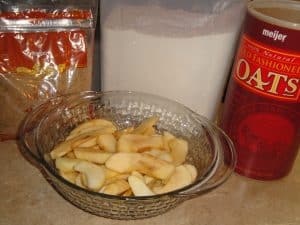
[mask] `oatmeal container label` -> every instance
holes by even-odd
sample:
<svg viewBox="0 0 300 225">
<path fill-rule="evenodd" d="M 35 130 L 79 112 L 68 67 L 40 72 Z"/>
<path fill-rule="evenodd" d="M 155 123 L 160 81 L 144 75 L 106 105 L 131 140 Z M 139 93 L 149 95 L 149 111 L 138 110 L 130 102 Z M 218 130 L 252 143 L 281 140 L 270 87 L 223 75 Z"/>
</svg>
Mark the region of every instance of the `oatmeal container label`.
<svg viewBox="0 0 300 225">
<path fill-rule="evenodd" d="M 299 43 L 300 39 L 300 31 L 296 31 L 289 29 L 280 27 L 263 22 L 248 14 L 248 19 L 246 26 L 250 28 L 245 31 L 241 39 L 238 53 L 236 59 L 233 74 L 236 81 L 242 86 L 259 95 L 263 95 L 267 97 L 273 98 L 284 101 L 299 101 L 300 89 L 300 47 Z"/>
<path fill-rule="evenodd" d="M 256 94 L 284 101 L 299 101 L 300 90 L 299 86 L 300 82 L 300 54 L 291 53 L 271 47 L 267 47 L 252 39 L 248 36 L 244 35 L 241 40 L 240 49 L 234 69 L 234 79 L 238 83 Z"/>
<path fill-rule="evenodd" d="M 290 28 L 281 24 L 277 25 L 264 17 L 259 16 L 252 12 L 248 11 L 232 71 L 231 78 L 229 83 L 224 105 L 224 109 L 220 125 L 230 137 L 235 145 L 238 159 L 236 171 L 241 174 L 255 179 L 270 180 L 286 176 L 291 169 L 297 154 L 300 143 L 300 47 L 300 30 Z M 263 14 L 261 9 L 258 14 Z"/>
</svg>

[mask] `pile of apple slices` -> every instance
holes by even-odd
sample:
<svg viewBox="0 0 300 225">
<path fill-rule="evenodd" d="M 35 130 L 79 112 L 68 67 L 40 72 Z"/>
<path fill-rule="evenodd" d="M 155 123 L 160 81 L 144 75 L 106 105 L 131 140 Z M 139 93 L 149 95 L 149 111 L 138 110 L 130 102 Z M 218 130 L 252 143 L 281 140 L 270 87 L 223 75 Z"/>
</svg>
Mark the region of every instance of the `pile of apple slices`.
<svg viewBox="0 0 300 225">
<path fill-rule="evenodd" d="M 112 195 L 129 196 L 147 196 L 169 192 L 179 189 L 192 183 L 196 180 L 197 172 L 195 166 L 185 163 L 188 150 L 188 144 L 186 140 L 176 137 L 167 131 L 159 135 L 154 128 L 159 119 L 158 117 L 152 117 L 145 120 L 137 127 L 131 127 L 120 130 L 110 121 L 103 119 L 94 119 L 83 123 L 70 132 L 66 140 L 54 147 L 50 154 L 51 158 L 55 161 L 55 165 L 62 177 L 68 181 L 83 188 L 98 192 Z"/>
</svg>

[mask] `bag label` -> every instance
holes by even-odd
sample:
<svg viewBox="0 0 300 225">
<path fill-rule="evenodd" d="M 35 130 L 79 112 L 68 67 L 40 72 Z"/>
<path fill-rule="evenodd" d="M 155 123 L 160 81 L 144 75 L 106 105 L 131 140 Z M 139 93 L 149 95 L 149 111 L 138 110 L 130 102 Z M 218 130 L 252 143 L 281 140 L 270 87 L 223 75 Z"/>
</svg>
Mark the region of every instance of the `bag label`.
<svg viewBox="0 0 300 225">
<path fill-rule="evenodd" d="M 16 73 L 22 73 L 35 75 L 40 74 L 46 74 L 52 71 L 64 72 L 66 70 L 71 66 L 74 68 L 81 68 L 87 66 L 87 54 L 86 31 L 77 28 L 72 30 L 67 27 L 63 30 L 53 31 L 53 27 L 49 26 L 49 31 L 45 30 L 41 31 L 30 30 L 22 31 L 7 30 L 0 32 L 0 73 L 6 74 L 11 72 Z M 30 10 L 23 12 L 16 13 L 14 12 L 4 13 L 0 14 L 0 18 L 5 19 L 14 23 L 19 20 L 26 19 L 33 23 L 43 21 L 61 19 L 87 19 L 91 17 L 91 14 L 85 11 L 74 11 L 58 13 L 50 13 L 36 10 Z"/>
</svg>

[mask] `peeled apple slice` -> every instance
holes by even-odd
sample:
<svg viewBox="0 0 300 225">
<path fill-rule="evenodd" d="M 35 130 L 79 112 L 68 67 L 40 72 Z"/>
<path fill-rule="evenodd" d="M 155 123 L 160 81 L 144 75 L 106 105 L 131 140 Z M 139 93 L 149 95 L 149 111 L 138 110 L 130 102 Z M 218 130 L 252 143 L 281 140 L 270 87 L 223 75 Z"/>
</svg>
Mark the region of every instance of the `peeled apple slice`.
<svg viewBox="0 0 300 225">
<path fill-rule="evenodd" d="M 154 188 L 154 192 L 158 194 L 160 194 L 176 190 L 184 187 L 192 183 L 192 178 L 190 173 L 186 167 L 182 165 L 176 167 L 175 171 L 164 186 L 162 187 Z"/>
<path fill-rule="evenodd" d="M 123 135 L 128 134 L 130 134 L 134 129 L 134 127 L 130 127 L 120 130 L 115 131 L 113 134 L 117 140 Z"/>
<path fill-rule="evenodd" d="M 143 153 L 151 155 L 157 158 L 164 160 L 168 162 L 173 162 L 173 158 L 170 153 L 170 152 L 162 150 L 156 149 L 151 149 L 148 151 L 146 151 Z"/>
<path fill-rule="evenodd" d="M 76 179 L 76 178 L 78 175 L 78 173 L 74 171 L 72 172 L 66 172 L 60 171 L 59 173 L 63 178 L 72 183 L 75 183 Z"/>
<path fill-rule="evenodd" d="M 129 189 L 130 187 L 127 181 L 123 179 L 119 179 L 102 187 L 100 192 L 103 193 L 113 195 L 119 195 L 123 193 Z"/>
<path fill-rule="evenodd" d="M 62 142 L 55 147 L 50 153 L 50 155 L 52 159 L 56 159 L 63 156 L 72 151 L 72 141 L 64 141 L 66 142 Z"/>
<path fill-rule="evenodd" d="M 174 139 L 175 139 L 175 136 L 170 133 L 166 131 L 164 131 L 163 134 L 162 138 L 163 140 L 163 146 L 165 150 L 170 151 L 169 142 Z"/>
<path fill-rule="evenodd" d="M 134 153 L 120 152 L 112 155 L 105 163 L 106 167 L 117 172 L 122 173 L 130 173 L 134 171 L 137 171 L 143 174 L 146 174 L 152 177 L 159 179 L 168 179 L 175 169 L 174 165 L 165 161 L 154 157 L 148 154 L 140 153 Z"/>
<path fill-rule="evenodd" d="M 98 151 L 100 150 L 88 149 L 87 150 L 80 148 L 76 149 L 74 149 L 74 152 L 75 156 L 79 159 L 86 160 L 90 162 L 101 164 L 104 164 L 107 159 L 112 155 L 112 153 L 104 152 Z"/>
<path fill-rule="evenodd" d="M 186 140 L 176 138 L 169 141 L 169 145 L 171 153 L 173 159 L 173 163 L 177 166 L 180 165 L 185 162 L 188 151 L 188 144 Z"/>
<path fill-rule="evenodd" d="M 80 162 L 82 161 L 82 160 L 74 158 L 60 157 L 62 158 L 57 158 L 55 161 L 55 165 L 58 170 L 64 172 L 74 172 L 74 165 L 75 165 Z"/>
<path fill-rule="evenodd" d="M 132 175 L 128 177 L 128 182 L 132 191 L 133 192 L 135 196 L 147 196 L 154 195 L 154 194 L 150 189 L 144 182 L 143 180 L 134 175 Z"/>
<path fill-rule="evenodd" d="M 95 146 L 98 143 L 96 142 L 97 138 L 95 137 L 88 137 L 77 141 L 74 141 L 72 144 L 72 148 L 78 147 L 87 148 Z"/>
<path fill-rule="evenodd" d="M 153 130 L 155 134 L 155 132 L 153 128 L 154 125 L 158 122 L 159 118 L 159 117 L 154 116 L 152 117 L 151 117 L 143 121 L 139 126 L 134 129 L 132 133 L 134 134 L 138 134 L 149 135 L 153 133 Z"/>
<path fill-rule="evenodd" d="M 50 153 L 51 158 L 54 159 L 61 157 L 67 154 L 73 150 L 73 148 L 78 147 L 81 145 L 84 145 L 80 147 L 85 147 L 86 145 L 91 146 L 92 143 L 96 144 L 96 141 L 93 136 L 92 138 L 91 136 L 99 135 L 99 132 L 97 131 L 94 132 L 86 134 L 83 134 L 67 140 L 58 144 Z"/>
<path fill-rule="evenodd" d="M 190 164 L 184 164 L 183 166 L 188 170 L 191 176 L 192 180 L 193 183 L 195 180 L 196 180 L 198 172 L 197 171 L 196 167 Z"/>
<path fill-rule="evenodd" d="M 119 138 L 117 146 L 117 150 L 120 152 L 142 152 L 152 148 L 162 148 L 163 146 L 162 137 L 159 135 L 148 136 L 139 134 L 125 134 L 127 135 L 123 135 Z"/>
<path fill-rule="evenodd" d="M 144 181 L 145 181 L 144 178 L 144 176 L 140 173 L 138 171 L 134 171 L 130 174 L 133 176 L 135 176 Z"/>
<path fill-rule="evenodd" d="M 82 178 L 82 174 L 78 174 L 76 178 L 75 179 L 75 184 L 80 187 L 82 188 L 86 188 L 83 183 L 82 181 L 83 179 Z"/>
<path fill-rule="evenodd" d="M 100 147 L 102 149 L 105 151 L 110 152 L 116 152 L 116 148 L 117 142 L 114 135 L 112 134 L 102 134 L 104 135 L 99 135 L 97 139 L 97 143 Z"/>
<path fill-rule="evenodd" d="M 70 135 L 69 135 L 68 139 L 71 139 L 77 136 L 87 132 L 103 129 L 107 129 L 107 131 L 113 133 L 116 129 L 115 125 L 110 121 L 103 119 L 94 119 L 85 122 L 81 124 L 71 131 Z"/>
<path fill-rule="evenodd" d="M 74 170 L 79 172 L 82 174 L 82 178 L 83 184 L 92 190 L 97 191 L 101 188 L 105 181 L 105 171 L 103 167 L 102 167 L 86 161 L 81 161 L 83 162 L 80 162 L 74 166 Z"/>
</svg>

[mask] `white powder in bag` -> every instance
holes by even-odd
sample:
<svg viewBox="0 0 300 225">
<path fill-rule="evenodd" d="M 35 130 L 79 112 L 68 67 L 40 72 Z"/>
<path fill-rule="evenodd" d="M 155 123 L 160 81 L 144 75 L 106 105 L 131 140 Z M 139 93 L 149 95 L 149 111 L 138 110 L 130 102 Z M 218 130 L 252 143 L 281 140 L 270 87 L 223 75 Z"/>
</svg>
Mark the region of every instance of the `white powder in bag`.
<svg viewBox="0 0 300 225">
<path fill-rule="evenodd" d="M 224 90 L 224 86 L 231 64 L 239 27 L 233 28 L 224 27 L 224 19 L 228 19 L 228 15 L 224 14 L 215 16 L 217 18 L 211 18 L 207 15 L 206 22 L 203 15 L 180 10 L 168 10 L 157 7 L 142 7 L 124 6 L 120 8 L 115 8 L 102 24 L 101 71 L 101 80 L 102 90 L 124 90 L 141 91 L 164 96 L 182 103 L 187 106 L 210 119 L 213 119 Z M 213 24 L 219 21 L 218 27 Z"/>
</svg>

